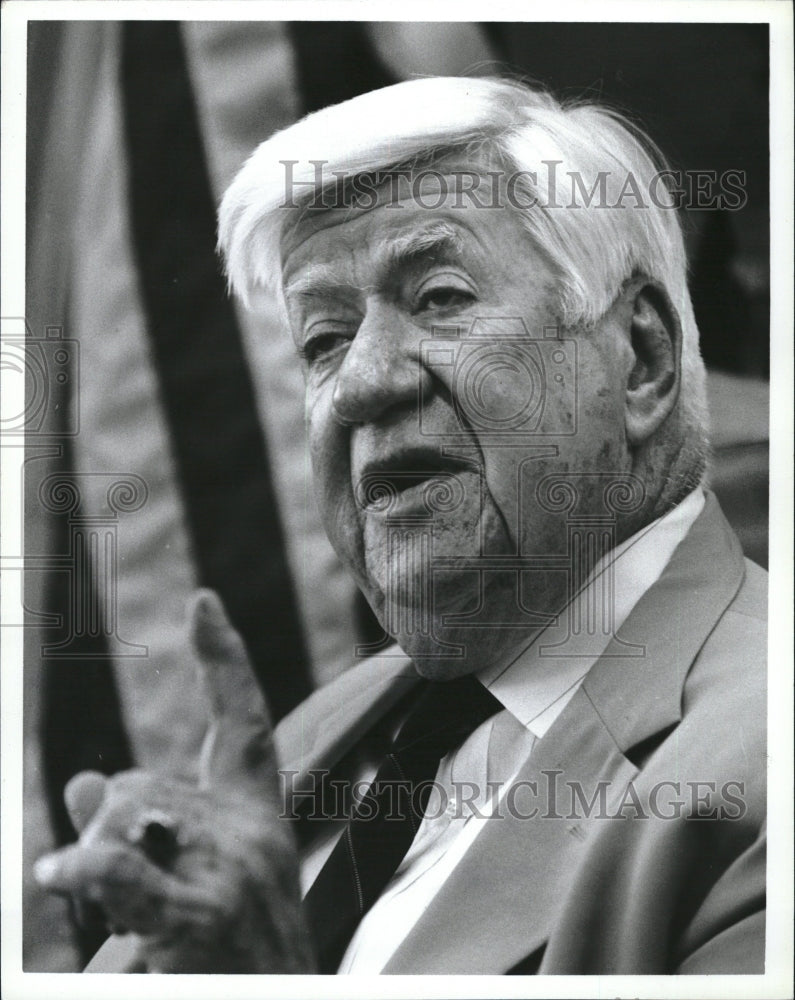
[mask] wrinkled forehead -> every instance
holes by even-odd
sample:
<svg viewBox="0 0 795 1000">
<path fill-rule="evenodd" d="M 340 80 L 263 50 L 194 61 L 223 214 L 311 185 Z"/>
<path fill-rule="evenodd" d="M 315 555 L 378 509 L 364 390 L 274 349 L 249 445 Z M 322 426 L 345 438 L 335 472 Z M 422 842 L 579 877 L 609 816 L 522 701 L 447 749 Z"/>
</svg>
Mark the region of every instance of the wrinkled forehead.
<svg viewBox="0 0 795 1000">
<path fill-rule="evenodd" d="M 432 225 L 445 217 L 473 226 L 472 210 L 500 204 L 499 189 L 505 183 L 504 174 L 491 157 L 481 153 L 477 155 L 452 154 L 410 166 L 395 166 L 365 173 L 343 174 L 325 177 L 318 171 L 319 184 L 290 210 L 282 226 L 280 244 L 280 256 L 283 278 L 289 270 L 291 257 L 299 247 L 321 231 L 365 218 L 384 209 L 396 223 L 410 214 L 423 224 Z"/>
</svg>

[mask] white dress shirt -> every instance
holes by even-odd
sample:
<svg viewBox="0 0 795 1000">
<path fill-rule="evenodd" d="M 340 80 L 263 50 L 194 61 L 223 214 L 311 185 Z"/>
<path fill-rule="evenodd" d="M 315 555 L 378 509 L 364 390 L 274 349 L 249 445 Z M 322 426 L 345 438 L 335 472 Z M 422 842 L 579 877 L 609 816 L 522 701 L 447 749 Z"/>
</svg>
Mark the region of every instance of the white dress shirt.
<svg viewBox="0 0 795 1000">
<path fill-rule="evenodd" d="M 703 492 L 698 488 L 675 508 L 615 548 L 596 565 L 584 587 L 554 624 L 537 633 L 529 645 L 507 666 L 485 668 L 476 676 L 506 708 L 477 728 L 461 746 L 442 759 L 425 816 L 408 853 L 387 887 L 357 928 L 339 967 L 339 974 L 379 974 L 483 828 L 537 742 L 553 724 L 640 598 L 656 581 L 704 505 Z M 571 631 L 570 623 L 601 599 L 608 579 L 612 620 L 608 629 Z M 303 890 L 307 892 L 341 834 L 339 827 L 322 843 L 315 846 L 302 865 Z M 376 769 L 374 764 L 366 779 L 372 780 Z"/>
</svg>

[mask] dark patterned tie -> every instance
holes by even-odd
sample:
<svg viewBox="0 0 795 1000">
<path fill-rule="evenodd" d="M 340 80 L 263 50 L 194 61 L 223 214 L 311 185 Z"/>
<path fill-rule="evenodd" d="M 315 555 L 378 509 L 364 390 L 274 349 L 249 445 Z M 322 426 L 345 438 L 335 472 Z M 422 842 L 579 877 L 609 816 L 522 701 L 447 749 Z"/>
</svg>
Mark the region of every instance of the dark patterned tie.
<svg viewBox="0 0 795 1000">
<path fill-rule="evenodd" d="M 320 972 L 334 973 L 359 922 L 376 901 L 409 850 L 426 808 L 440 760 L 463 741 L 483 722 L 503 707 L 478 680 L 468 676 L 449 682 L 427 682 L 389 748 L 366 796 L 356 806 L 346 829 L 304 900 L 305 910 L 314 934 Z"/>
</svg>

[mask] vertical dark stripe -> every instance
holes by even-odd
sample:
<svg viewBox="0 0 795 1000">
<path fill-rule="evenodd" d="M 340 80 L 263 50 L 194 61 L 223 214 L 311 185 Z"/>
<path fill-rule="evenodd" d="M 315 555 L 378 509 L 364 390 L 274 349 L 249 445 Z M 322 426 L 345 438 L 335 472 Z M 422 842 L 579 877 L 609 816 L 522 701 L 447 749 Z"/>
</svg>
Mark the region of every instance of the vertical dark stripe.
<svg viewBox="0 0 795 1000">
<path fill-rule="evenodd" d="M 214 203 L 178 25 L 174 22 L 128 22 L 124 24 L 121 72 L 128 157 L 131 230 L 146 314 L 200 581 L 218 591 L 248 647 L 259 681 L 265 691 L 274 717 L 279 719 L 309 693 L 308 660 L 288 566 L 264 440 L 238 326 L 215 255 L 216 224 Z"/>
<path fill-rule="evenodd" d="M 308 113 L 324 107 L 397 82 L 397 78 L 381 61 L 373 50 L 362 22 L 329 22 L 295 21 L 287 25 L 296 56 L 295 60 L 303 111 Z"/>
</svg>

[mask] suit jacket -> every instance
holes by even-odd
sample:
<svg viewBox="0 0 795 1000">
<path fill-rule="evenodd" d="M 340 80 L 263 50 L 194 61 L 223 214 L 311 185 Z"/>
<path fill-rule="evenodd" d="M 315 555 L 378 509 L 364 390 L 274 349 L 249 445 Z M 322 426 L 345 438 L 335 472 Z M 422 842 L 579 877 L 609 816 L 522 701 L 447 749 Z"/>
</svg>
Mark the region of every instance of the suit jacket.
<svg viewBox="0 0 795 1000">
<path fill-rule="evenodd" d="M 762 973 L 764 969 L 765 862 L 766 574 L 744 556 L 712 495 L 657 582 L 642 597 L 619 632 L 623 641 L 645 645 L 645 657 L 625 658 L 614 640 L 517 775 L 539 797 L 514 799 L 516 808 L 490 820 L 386 966 L 384 973 L 567 974 Z M 408 657 L 373 657 L 317 692 L 280 723 L 275 736 L 284 768 L 298 773 L 292 787 L 297 791 L 312 787 L 312 770 L 334 767 L 418 679 Z"/>
<path fill-rule="evenodd" d="M 704 509 L 661 576 L 639 602 L 620 631 L 621 639 L 646 646 L 643 658 L 622 658 L 614 642 L 591 670 L 580 689 L 519 772 L 516 782 L 535 782 L 539 815 L 525 819 L 532 807 L 517 796 L 515 812 L 490 821 L 384 969 L 386 973 L 482 973 L 529 972 L 573 974 L 762 972 L 764 964 L 765 848 L 766 573 L 745 559 L 713 496 L 709 496 Z M 283 767 L 298 771 L 297 789 L 312 769 L 332 767 L 416 679 L 408 658 L 379 657 L 365 663 L 319 691 L 283 721 L 277 733 Z M 602 781 L 609 808 L 571 808 L 570 788 L 576 784 L 590 802 Z M 558 802 L 550 804 L 544 790 L 555 786 Z"/>
</svg>

